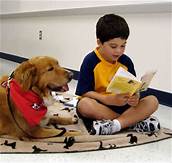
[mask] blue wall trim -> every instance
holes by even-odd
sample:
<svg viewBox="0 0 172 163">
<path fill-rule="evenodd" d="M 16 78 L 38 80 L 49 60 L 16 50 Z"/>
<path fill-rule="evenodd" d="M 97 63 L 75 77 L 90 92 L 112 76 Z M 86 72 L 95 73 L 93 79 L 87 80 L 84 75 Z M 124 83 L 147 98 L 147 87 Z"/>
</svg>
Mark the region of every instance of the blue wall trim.
<svg viewBox="0 0 172 163">
<path fill-rule="evenodd" d="M 21 62 L 28 60 L 28 58 L 21 57 L 16 55 L 9 54 L 1 52 L 0 53 L 0 58 L 4 59 L 15 62 L 19 63 L 23 63 Z"/>
<path fill-rule="evenodd" d="M 148 88 L 148 90 L 143 92 L 141 92 L 141 97 L 143 97 L 149 95 L 153 95 L 157 97 L 159 101 L 160 104 L 165 105 L 171 107 L 172 107 L 172 93 L 161 91 L 156 89 Z"/>
<path fill-rule="evenodd" d="M 11 61 L 18 63 L 22 63 L 24 61 L 28 60 L 28 58 L 26 58 L 19 56 L 6 53 L 0 52 L 0 58 Z M 67 70 L 72 71 L 74 75 L 73 74 L 73 79 L 77 80 L 79 75 L 79 72 L 78 71 L 67 68 L 66 67 Z"/>
<path fill-rule="evenodd" d="M 141 97 L 143 97 L 149 95 L 153 95 L 157 97 L 159 101 L 159 103 L 167 106 L 172 107 L 172 93 L 161 91 L 156 89 L 148 88 L 148 90 L 144 92 L 141 93 Z M 28 60 L 28 58 L 21 57 L 16 55 L 9 54 L 1 52 L 0 53 L 0 58 L 15 62 L 19 63 L 23 63 L 21 62 Z M 77 80 L 79 75 L 79 71 L 74 70 L 67 68 L 65 68 L 73 72 L 74 74 L 73 79 Z"/>
</svg>

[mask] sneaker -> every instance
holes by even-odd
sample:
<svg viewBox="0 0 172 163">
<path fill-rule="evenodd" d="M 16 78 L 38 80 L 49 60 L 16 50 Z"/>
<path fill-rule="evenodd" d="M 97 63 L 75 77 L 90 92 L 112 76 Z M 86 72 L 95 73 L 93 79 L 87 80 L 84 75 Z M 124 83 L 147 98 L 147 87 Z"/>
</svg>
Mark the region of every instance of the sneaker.
<svg viewBox="0 0 172 163">
<path fill-rule="evenodd" d="M 113 129 L 114 125 L 113 121 L 109 120 L 95 120 L 97 121 L 93 121 L 93 125 L 90 132 L 91 135 L 109 135 L 113 134 Z"/>
<path fill-rule="evenodd" d="M 152 116 L 144 120 L 137 123 L 136 124 L 133 128 L 135 131 L 145 133 L 154 133 L 159 131 L 160 129 L 160 123 L 158 119 L 156 117 Z"/>
</svg>

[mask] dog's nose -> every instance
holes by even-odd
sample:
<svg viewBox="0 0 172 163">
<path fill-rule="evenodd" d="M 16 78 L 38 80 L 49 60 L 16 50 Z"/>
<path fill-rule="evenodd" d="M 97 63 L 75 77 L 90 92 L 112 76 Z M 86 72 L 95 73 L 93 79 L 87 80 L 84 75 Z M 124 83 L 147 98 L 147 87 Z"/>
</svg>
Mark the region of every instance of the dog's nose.
<svg viewBox="0 0 172 163">
<path fill-rule="evenodd" d="M 68 77 L 69 81 L 71 81 L 73 77 L 73 72 L 69 71 L 68 72 Z"/>
</svg>

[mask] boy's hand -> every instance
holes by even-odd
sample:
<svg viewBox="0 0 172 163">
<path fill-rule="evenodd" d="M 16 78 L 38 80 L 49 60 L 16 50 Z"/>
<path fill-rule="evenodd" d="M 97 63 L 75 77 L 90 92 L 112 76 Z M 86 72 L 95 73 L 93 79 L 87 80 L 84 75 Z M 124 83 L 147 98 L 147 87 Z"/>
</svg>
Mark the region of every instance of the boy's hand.
<svg viewBox="0 0 172 163">
<path fill-rule="evenodd" d="M 134 95 L 129 97 L 128 100 L 128 102 L 127 103 L 131 106 L 137 106 L 139 102 L 140 95 L 137 93 L 138 94 L 134 94 Z"/>
<path fill-rule="evenodd" d="M 128 93 L 122 93 L 124 94 L 120 94 L 112 95 L 114 94 L 106 95 L 104 96 L 105 100 L 104 98 L 104 104 L 108 105 L 112 105 L 121 106 L 126 105 L 128 102 L 129 97 L 130 97 Z"/>
</svg>

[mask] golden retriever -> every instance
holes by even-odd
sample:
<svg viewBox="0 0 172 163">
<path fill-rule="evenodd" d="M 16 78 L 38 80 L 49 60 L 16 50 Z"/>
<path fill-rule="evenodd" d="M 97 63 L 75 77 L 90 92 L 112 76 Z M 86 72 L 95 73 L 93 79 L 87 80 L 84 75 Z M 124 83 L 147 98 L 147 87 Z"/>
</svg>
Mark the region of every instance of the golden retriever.
<svg viewBox="0 0 172 163">
<path fill-rule="evenodd" d="M 80 135 L 80 131 L 67 131 L 63 128 L 50 128 L 45 125 L 55 123 L 65 124 L 72 123 L 72 122 L 62 118 L 59 119 L 58 116 L 47 116 L 48 111 L 46 106 L 51 105 L 52 101 L 51 91 L 58 91 L 63 92 L 68 90 L 67 84 L 72 78 L 72 73 L 68 71 L 61 67 L 56 59 L 46 56 L 38 56 L 30 59 L 20 64 L 14 71 L 10 80 L 5 76 L 0 79 L 0 135 L 5 134 L 13 136 L 18 138 L 22 140 L 30 138 L 46 138 L 60 136 L 69 136 Z"/>
</svg>

